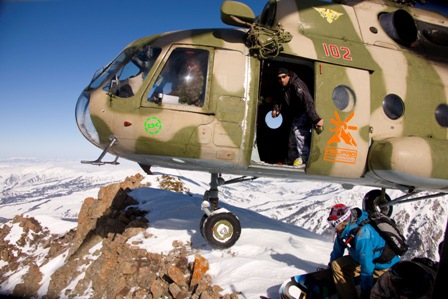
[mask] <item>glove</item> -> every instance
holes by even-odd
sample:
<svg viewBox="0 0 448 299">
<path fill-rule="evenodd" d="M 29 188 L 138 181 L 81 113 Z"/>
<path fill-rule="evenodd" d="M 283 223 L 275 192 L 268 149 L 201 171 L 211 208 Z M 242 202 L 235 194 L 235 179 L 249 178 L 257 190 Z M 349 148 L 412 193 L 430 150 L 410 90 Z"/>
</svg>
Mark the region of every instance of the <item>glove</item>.
<svg viewBox="0 0 448 299">
<path fill-rule="evenodd" d="M 281 111 L 281 107 L 277 104 L 275 104 L 272 110 L 272 116 L 273 118 L 277 117 L 280 113 Z"/>
</svg>

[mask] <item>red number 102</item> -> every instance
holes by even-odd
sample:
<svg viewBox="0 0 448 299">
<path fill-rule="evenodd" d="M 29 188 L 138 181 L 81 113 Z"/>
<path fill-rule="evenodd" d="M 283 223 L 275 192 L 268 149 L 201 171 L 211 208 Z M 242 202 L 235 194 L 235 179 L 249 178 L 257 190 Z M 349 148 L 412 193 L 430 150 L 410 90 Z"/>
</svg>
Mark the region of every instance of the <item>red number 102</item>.
<svg viewBox="0 0 448 299">
<path fill-rule="evenodd" d="M 347 47 L 342 46 L 338 47 L 337 45 L 332 45 L 334 44 L 327 45 L 326 43 L 322 43 L 326 57 L 332 57 L 338 59 L 342 58 L 342 59 L 351 61 L 352 59 L 350 49 Z"/>
</svg>

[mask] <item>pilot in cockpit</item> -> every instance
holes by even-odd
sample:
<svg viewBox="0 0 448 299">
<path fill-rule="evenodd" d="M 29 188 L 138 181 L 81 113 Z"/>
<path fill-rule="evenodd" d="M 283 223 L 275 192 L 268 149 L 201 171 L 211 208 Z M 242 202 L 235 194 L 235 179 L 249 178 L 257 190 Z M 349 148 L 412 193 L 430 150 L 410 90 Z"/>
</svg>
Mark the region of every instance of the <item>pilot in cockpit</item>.
<svg viewBox="0 0 448 299">
<path fill-rule="evenodd" d="M 173 89 L 171 93 L 173 95 L 179 96 L 179 103 L 193 105 L 198 106 L 202 106 L 203 93 L 205 81 L 204 76 L 200 64 L 198 57 L 192 56 L 187 58 L 180 70 L 178 74 L 176 82 L 173 85 Z"/>
<path fill-rule="evenodd" d="M 208 59 L 208 52 L 200 49 L 176 48 L 171 54 L 149 94 L 148 101 L 153 101 L 157 103 L 170 104 L 184 104 L 202 107 L 204 105 L 205 77 L 206 79 L 205 71 Z"/>
</svg>

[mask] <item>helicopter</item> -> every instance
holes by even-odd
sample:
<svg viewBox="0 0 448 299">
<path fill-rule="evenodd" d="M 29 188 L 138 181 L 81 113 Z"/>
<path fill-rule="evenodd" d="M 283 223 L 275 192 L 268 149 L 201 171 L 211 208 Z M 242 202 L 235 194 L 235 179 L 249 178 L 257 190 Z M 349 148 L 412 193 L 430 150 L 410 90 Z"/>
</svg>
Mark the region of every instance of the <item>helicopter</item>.
<svg viewBox="0 0 448 299">
<path fill-rule="evenodd" d="M 203 171 L 211 173 L 210 189 L 205 192 L 202 207 L 204 215 L 200 222 L 200 233 L 213 248 L 222 249 L 233 247 L 242 232 L 238 216 L 219 206 L 218 186 L 264 177 L 333 182 L 349 189 L 356 185 L 375 187 L 363 198 L 363 208 L 370 211 L 380 211 L 390 216 L 393 205 L 445 195 L 448 189 L 448 18 L 441 13 L 403 4 L 406 0 L 325 1 L 317 0 L 269 0 L 260 15 L 256 16 L 246 4 L 227 0 L 221 4 L 221 21 L 234 28 L 216 29 L 197 29 L 169 32 L 142 38 L 131 43 L 108 64 L 97 71 L 78 99 L 75 114 L 77 125 L 86 139 L 103 151 L 97 160 L 81 162 L 95 165 L 118 164 L 119 157 L 137 162 L 148 174 L 152 165 L 170 168 Z M 272 119 L 269 99 L 276 94 L 276 71 L 281 66 L 295 72 L 307 85 L 314 99 L 317 112 L 326 122 L 323 131 L 311 130 L 310 155 L 305 168 L 298 168 L 283 162 L 289 126 L 280 118 Z M 400 189 L 405 195 L 391 200 L 385 189 Z M 103 161 L 106 154 L 116 155 L 115 161 Z M 227 181 L 221 174 L 236 175 Z"/>
</svg>

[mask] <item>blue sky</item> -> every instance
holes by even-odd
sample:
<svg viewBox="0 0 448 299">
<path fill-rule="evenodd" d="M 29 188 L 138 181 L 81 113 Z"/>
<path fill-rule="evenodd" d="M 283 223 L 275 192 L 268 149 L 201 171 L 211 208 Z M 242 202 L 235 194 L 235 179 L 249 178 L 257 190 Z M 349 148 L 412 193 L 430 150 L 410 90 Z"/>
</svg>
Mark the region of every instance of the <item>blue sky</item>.
<svg viewBox="0 0 448 299">
<path fill-rule="evenodd" d="M 139 38 L 161 32 L 184 29 L 227 27 L 220 21 L 220 12 L 221 0 L 119 0 L 0 0 L 0 158 L 22 157 L 94 159 L 100 154 L 100 150 L 88 142 L 79 132 L 75 122 L 74 110 L 77 99 L 83 89 L 90 81 L 95 71 L 110 61 L 129 43 Z M 251 7 L 256 15 L 260 14 L 266 0 L 241 0 Z"/>
<path fill-rule="evenodd" d="M 52 158 L 97 159 L 101 151 L 86 140 L 79 131 L 75 121 L 75 104 L 82 90 L 90 81 L 95 71 L 109 62 L 129 43 L 142 37 L 166 31 L 197 28 L 215 28 L 228 27 L 220 21 L 221 0 L 195 0 L 185 1 L 175 0 L 40 0 L 0 1 L 0 158 L 23 157 Z M 265 1 L 245 0 L 257 16 L 262 11 Z"/>
</svg>

